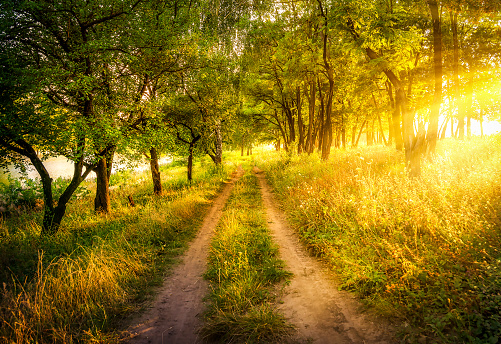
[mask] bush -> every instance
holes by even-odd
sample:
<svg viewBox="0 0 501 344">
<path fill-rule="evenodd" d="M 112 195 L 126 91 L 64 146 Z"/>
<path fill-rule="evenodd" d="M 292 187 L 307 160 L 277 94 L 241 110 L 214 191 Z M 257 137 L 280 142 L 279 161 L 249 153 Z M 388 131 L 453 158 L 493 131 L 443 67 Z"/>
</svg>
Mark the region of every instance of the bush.
<svg viewBox="0 0 501 344">
<path fill-rule="evenodd" d="M 24 177 L 20 179 L 16 179 L 9 176 L 8 179 L 8 184 L 4 184 L 0 183 L 0 214 L 7 214 L 18 213 L 23 210 L 28 210 L 30 209 L 39 210 L 43 208 L 43 199 L 44 199 L 42 182 L 38 179 L 31 179 Z M 71 181 L 60 177 L 52 181 L 52 192 L 54 201 L 57 201 Z M 80 185 L 72 196 L 72 199 L 79 199 L 87 196 L 91 193 L 85 186 Z"/>
</svg>

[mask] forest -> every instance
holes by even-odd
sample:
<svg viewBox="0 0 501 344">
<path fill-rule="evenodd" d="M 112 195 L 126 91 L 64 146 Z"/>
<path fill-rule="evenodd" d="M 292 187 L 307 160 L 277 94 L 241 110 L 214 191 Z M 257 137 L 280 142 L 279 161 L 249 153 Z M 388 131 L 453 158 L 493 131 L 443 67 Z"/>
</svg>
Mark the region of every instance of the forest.
<svg viewBox="0 0 501 344">
<path fill-rule="evenodd" d="M 311 255 L 321 258 L 339 278 L 339 289 L 354 293 L 363 305 L 391 321 L 393 343 L 499 343 L 501 335 L 501 134 L 489 135 L 501 120 L 501 3 L 497 0 L 88 0 L 1 0 L 0 9 L 0 169 L 21 171 L 21 178 L 10 177 L 0 187 L 0 343 L 127 343 L 126 320 L 142 309 L 199 232 L 205 215 L 228 184 L 235 185 L 212 240 L 205 278 L 212 291 L 199 335 L 221 342 L 264 343 L 302 342 L 291 334 L 302 329 L 271 305 L 280 302 L 274 291 L 294 279 L 294 271 L 280 255 L 267 228 L 266 206 L 257 190 L 266 189 L 261 178 L 263 172 L 290 226 Z M 68 178 L 54 178 L 47 166 L 53 158 L 64 158 L 72 167 Z M 149 164 L 146 173 L 130 169 L 140 163 Z M 378 338 L 360 332 L 366 342 L 381 342 Z M 27 170 L 37 171 L 37 179 L 27 178 Z M 358 342 L 349 335 L 339 343 Z M 304 334 L 314 342 L 322 336 Z"/>
</svg>

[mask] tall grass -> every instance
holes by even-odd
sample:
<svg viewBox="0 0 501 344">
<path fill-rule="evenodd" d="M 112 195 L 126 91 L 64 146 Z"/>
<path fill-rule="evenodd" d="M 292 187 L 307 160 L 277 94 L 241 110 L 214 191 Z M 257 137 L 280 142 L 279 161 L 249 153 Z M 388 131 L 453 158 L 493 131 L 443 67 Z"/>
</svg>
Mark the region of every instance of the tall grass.
<svg viewBox="0 0 501 344">
<path fill-rule="evenodd" d="M 105 216 L 95 214 L 92 209 L 92 198 L 72 201 L 59 231 L 54 237 L 40 237 L 39 213 L 28 213 L 18 218 L 8 218 L 0 221 L 0 276 L 2 284 L 0 294 L 0 343 L 76 343 L 105 342 L 116 343 L 120 337 L 120 322 L 126 316 L 139 308 L 153 286 L 161 283 L 167 268 L 184 249 L 188 240 L 194 235 L 210 199 L 216 194 L 228 169 L 212 170 L 199 168 L 192 185 L 186 184 L 185 169 L 163 167 L 165 193 L 161 196 L 153 196 L 148 174 L 129 174 L 125 172 L 114 176 L 112 196 L 113 211 Z M 127 195 L 132 195 L 136 205 L 132 207 L 128 205 Z"/>
<path fill-rule="evenodd" d="M 225 209 L 211 246 L 208 269 L 205 276 L 211 283 L 210 305 L 205 316 L 206 321 L 202 332 L 206 337 L 228 343 L 262 343 L 279 342 L 292 328 L 272 305 L 276 284 L 290 275 L 283 268 L 283 263 L 278 258 L 278 249 L 272 242 L 264 217 L 260 193 L 255 175 L 246 174 L 236 185 Z"/>
<path fill-rule="evenodd" d="M 483 343 L 496 343 L 501 337 L 501 139 L 500 135 L 463 142 L 452 140 L 439 142 L 436 156 L 430 161 L 424 161 L 422 178 L 410 179 L 404 169 L 403 154 L 390 148 L 376 147 L 344 151 L 335 150 L 328 162 L 321 162 L 317 156 L 267 156 L 262 162 L 275 189 L 281 197 L 291 221 L 307 244 L 318 254 L 326 258 L 343 279 L 343 288 L 354 291 L 382 312 L 400 318 L 404 324 L 402 335 L 406 342 Z"/>
</svg>

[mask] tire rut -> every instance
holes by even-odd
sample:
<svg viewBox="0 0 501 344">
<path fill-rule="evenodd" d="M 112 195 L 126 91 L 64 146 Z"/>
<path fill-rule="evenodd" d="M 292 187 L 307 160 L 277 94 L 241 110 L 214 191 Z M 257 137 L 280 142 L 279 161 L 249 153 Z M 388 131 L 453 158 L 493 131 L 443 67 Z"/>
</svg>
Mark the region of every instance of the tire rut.
<svg viewBox="0 0 501 344">
<path fill-rule="evenodd" d="M 261 170 L 254 166 L 253 171 L 259 179 L 265 209 L 273 239 L 278 244 L 281 259 L 285 261 L 288 270 L 294 274 L 289 285 L 285 288 L 278 308 L 297 329 L 296 335 L 291 339 L 293 343 L 315 342 L 320 344 L 369 343 L 389 344 L 396 342 L 389 324 L 384 320 L 362 312 L 362 306 L 350 293 L 338 290 L 336 283 L 330 275 L 326 266 L 316 258 L 310 256 L 293 231 L 287 224 L 284 214 L 275 206 L 276 202 L 269 186 Z"/>
<path fill-rule="evenodd" d="M 208 291 L 208 284 L 202 276 L 206 269 L 208 253 L 211 238 L 222 214 L 222 211 L 233 188 L 234 183 L 245 173 L 240 166 L 232 175 L 231 181 L 227 183 L 207 214 L 197 235 L 181 258 L 181 262 L 173 268 L 172 273 L 168 276 L 151 306 L 137 319 L 133 320 L 126 333 L 125 342 L 132 344 L 165 344 L 204 343 L 197 333 L 202 324 L 200 316 L 205 308 L 203 300 Z"/>
</svg>

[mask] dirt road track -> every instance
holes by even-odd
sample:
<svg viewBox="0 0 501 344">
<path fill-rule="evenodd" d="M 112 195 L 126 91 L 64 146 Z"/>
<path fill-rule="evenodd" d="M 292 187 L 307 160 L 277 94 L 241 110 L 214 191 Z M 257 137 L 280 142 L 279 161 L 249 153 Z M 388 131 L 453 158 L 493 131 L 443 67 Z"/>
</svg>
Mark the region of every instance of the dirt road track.
<svg viewBox="0 0 501 344">
<path fill-rule="evenodd" d="M 350 293 L 338 290 L 335 281 L 328 277 L 327 268 L 318 260 L 309 255 L 293 230 L 289 228 L 282 212 L 278 210 L 270 188 L 261 170 L 255 167 L 253 171 L 257 176 L 259 180 L 269 224 L 274 240 L 279 246 L 281 259 L 285 261 L 288 269 L 294 274 L 290 284 L 284 291 L 283 302 L 279 307 L 288 320 L 297 327 L 297 333 L 291 342 L 298 343 L 311 342 L 317 344 L 373 343 L 386 344 L 395 342 L 390 331 L 391 326 L 381 319 L 377 319 L 361 312 L 361 306 Z"/>
<path fill-rule="evenodd" d="M 205 272 L 209 246 L 212 235 L 222 214 L 222 210 L 231 192 L 235 181 L 242 176 L 244 172 L 240 166 L 233 174 L 230 182 L 225 185 L 220 195 L 216 198 L 195 239 L 190 243 L 190 247 L 181 258 L 181 263 L 174 267 L 172 274 L 168 276 L 151 307 L 144 312 L 140 318 L 132 322 L 127 332 L 126 342 L 132 344 L 185 344 L 203 343 L 196 333 L 201 324 L 201 320 L 199 316 L 204 309 L 203 298 L 207 295 L 208 289 L 207 283 L 201 276 Z"/>
<path fill-rule="evenodd" d="M 279 245 L 281 258 L 294 275 L 289 286 L 285 288 L 279 309 L 297 329 L 295 336 L 290 339 L 290 343 L 336 344 L 360 343 L 389 344 L 394 342 L 389 324 L 361 311 L 361 305 L 347 292 L 338 291 L 335 281 L 328 277 L 327 268 L 318 260 L 310 256 L 287 223 L 282 212 L 277 209 L 275 200 L 261 170 L 254 167 L 253 171 L 259 179 L 269 225 L 275 242 Z M 132 344 L 185 344 L 205 343 L 196 333 L 202 324 L 199 316 L 204 309 L 203 298 L 207 295 L 208 287 L 201 275 L 205 272 L 209 245 L 214 230 L 221 216 L 223 208 L 231 192 L 235 181 L 243 175 L 244 170 L 240 169 L 234 174 L 231 182 L 226 185 L 208 213 L 197 236 L 190 245 L 171 275 L 167 277 L 162 288 L 150 308 L 129 326 L 126 342 Z"/>
</svg>

